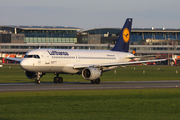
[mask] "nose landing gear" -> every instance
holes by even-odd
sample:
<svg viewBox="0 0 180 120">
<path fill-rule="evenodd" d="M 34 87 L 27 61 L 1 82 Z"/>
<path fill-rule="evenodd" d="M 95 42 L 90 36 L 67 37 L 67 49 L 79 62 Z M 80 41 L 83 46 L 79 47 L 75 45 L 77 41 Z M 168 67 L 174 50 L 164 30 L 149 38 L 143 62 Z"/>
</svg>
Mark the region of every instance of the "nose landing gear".
<svg viewBox="0 0 180 120">
<path fill-rule="evenodd" d="M 37 72 L 37 79 L 35 81 L 36 84 L 40 84 L 41 83 L 40 79 L 42 75 L 42 72 Z"/>
</svg>

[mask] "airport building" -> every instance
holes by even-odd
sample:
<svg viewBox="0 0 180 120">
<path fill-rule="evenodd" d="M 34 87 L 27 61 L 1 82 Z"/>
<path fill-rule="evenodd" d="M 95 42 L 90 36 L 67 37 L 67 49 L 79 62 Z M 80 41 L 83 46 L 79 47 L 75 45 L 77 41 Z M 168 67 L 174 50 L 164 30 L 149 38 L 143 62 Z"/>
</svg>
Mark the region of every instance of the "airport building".
<svg viewBox="0 0 180 120">
<path fill-rule="evenodd" d="M 0 26 L 0 58 L 5 54 L 15 54 L 22 55 L 30 50 L 35 49 L 45 48 L 64 49 L 91 49 L 108 50 L 112 49 L 121 31 L 121 28 L 100 28 L 82 31 L 81 32 L 81 28 L 70 27 L 54 26 Z M 160 29 L 154 28 L 132 28 L 131 33 L 130 53 L 135 47 L 138 55 L 150 55 L 161 54 L 161 58 L 170 58 L 174 55 L 180 55 L 180 29 L 172 29 L 164 28 Z"/>
<path fill-rule="evenodd" d="M 131 33 L 131 45 L 167 45 L 167 43 L 170 43 L 179 44 L 180 40 L 180 29 L 172 29 L 164 28 L 160 29 L 154 28 L 132 28 Z M 83 31 L 81 34 L 82 38 L 82 42 L 84 43 L 88 43 L 88 35 L 101 35 L 101 39 L 100 40 L 103 45 L 103 43 L 110 44 L 115 44 L 116 41 L 121 31 L 121 28 L 100 28 L 98 29 L 94 29 Z"/>
<path fill-rule="evenodd" d="M 0 42 L 3 43 L 77 43 L 77 31 L 82 29 L 78 28 L 72 27 L 52 26 L 0 26 L 1 33 L 2 33 L 0 37 Z"/>
</svg>

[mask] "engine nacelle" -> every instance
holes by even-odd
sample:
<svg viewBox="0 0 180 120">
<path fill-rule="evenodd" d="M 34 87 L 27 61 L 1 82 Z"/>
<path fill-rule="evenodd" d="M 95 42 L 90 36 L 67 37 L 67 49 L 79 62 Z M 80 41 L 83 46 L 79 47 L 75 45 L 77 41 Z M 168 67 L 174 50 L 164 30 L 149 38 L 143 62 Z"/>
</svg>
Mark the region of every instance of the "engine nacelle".
<svg viewBox="0 0 180 120">
<path fill-rule="evenodd" d="M 94 68 L 88 67 L 89 68 L 84 68 L 82 72 L 82 75 L 84 79 L 89 80 L 94 80 L 100 77 L 101 76 L 101 72 L 98 68 Z"/>
<path fill-rule="evenodd" d="M 36 79 L 37 77 L 37 76 L 36 72 L 34 72 L 26 71 L 25 73 L 27 78 L 32 79 Z"/>
<path fill-rule="evenodd" d="M 36 80 L 37 78 L 37 74 L 39 73 L 27 71 L 25 73 L 27 78 Z M 40 76 L 40 78 L 44 75 L 47 73 L 42 73 Z"/>
</svg>

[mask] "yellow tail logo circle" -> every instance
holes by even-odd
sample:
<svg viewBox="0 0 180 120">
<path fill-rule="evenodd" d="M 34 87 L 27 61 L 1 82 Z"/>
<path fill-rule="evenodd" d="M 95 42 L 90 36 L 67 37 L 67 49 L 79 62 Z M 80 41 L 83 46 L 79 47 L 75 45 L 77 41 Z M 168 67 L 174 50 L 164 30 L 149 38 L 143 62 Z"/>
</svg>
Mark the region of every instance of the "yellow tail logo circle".
<svg viewBox="0 0 180 120">
<path fill-rule="evenodd" d="M 125 28 L 123 31 L 123 39 L 125 43 L 128 43 L 130 38 L 130 33 L 128 28 Z"/>
</svg>

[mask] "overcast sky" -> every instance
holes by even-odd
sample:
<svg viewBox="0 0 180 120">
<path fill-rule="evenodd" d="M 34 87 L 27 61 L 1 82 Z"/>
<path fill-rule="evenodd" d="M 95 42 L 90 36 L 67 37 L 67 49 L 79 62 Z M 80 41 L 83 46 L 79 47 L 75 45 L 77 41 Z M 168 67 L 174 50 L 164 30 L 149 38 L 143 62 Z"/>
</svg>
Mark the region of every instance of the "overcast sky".
<svg viewBox="0 0 180 120">
<path fill-rule="evenodd" d="M 48 25 L 49 26 L 63 26 L 76 27 L 84 29 L 101 28 L 107 27 L 120 28 L 122 27 L 124 23 L 126 18 L 133 18 L 133 28 L 151 28 L 149 27 L 160 28 L 164 27 L 167 28 L 180 28 L 180 14 L 179 16 L 180 8 L 180 0 L 0 0 L 0 25 L 33 25 L 44 26 Z"/>
</svg>

